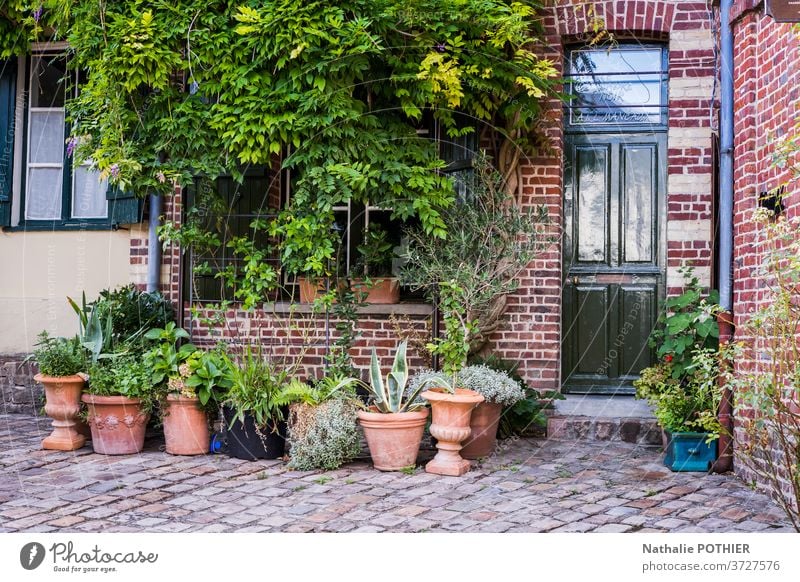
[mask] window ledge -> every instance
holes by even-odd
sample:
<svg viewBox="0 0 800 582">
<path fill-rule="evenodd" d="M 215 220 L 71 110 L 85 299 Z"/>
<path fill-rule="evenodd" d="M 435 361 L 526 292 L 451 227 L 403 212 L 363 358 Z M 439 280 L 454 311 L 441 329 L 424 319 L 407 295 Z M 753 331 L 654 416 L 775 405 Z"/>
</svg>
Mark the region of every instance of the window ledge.
<svg viewBox="0 0 800 582">
<path fill-rule="evenodd" d="M 16 232 L 41 232 L 45 231 L 49 232 L 68 231 L 111 231 L 118 230 L 122 227 L 118 224 L 104 223 L 85 223 L 69 222 L 65 223 L 59 222 L 54 223 L 40 224 L 27 224 L 10 227 L 2 227 L 2 231 L 11 233 Z"/>
<path fill-rule="evenodd" d="M 397 315 L 420 316 L 430 316 L 433 312 L 433 305 L 428 303 L 401 302 L 397 304 L 370 304 L 364 305 L 358 308 L 359 315 Z M 313 304 L 285 302 L 275 302 L 277 303 L 265 305 L 265 311 L 271 311 L 275 313 L 314 313 Z"/>
</svg>

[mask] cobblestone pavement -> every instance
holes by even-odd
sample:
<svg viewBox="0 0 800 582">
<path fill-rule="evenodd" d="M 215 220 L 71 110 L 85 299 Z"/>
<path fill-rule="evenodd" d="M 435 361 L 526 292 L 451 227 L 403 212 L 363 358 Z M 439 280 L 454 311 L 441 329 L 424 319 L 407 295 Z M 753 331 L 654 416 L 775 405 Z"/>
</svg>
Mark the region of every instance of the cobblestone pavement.
<svg viewBox="0 0 800 582">
<path fill-rule="evenodd" d="M 88 446 L 71 454 L 40 450 L 40 441 L 48 432 L 48 420 L 20 415 L 0 415 L 0 532 L 75 532 L 194 531 L 217 532 L 369 532 L 384 531 L 539 532 L 792 531 L 778 509 L 766 496 L 754 492 L 732 476 L 669 472 L 662 464 L 659 450 L 622 443 L 575 442 L 522 439 L 505 443 L 502 451 L 461 478 L 432 476 L 419 469 L 413 474 L 377 472 L 366 462 L 356 462 L 332 472 L 290 472 L 281 461 L 246 462 L 221 455 L 198 457 L 174 457 L 159 451 L 162 442 L 151 437 L 141 455 L 115 457 L 95 455 Z"/>
</svg>

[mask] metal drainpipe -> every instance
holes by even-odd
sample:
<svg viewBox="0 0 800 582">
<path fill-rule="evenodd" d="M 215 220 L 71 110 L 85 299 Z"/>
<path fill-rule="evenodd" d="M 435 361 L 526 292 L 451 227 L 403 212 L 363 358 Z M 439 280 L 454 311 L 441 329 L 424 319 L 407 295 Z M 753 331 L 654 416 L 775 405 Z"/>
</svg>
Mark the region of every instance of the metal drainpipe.
<svg viewBox="0 0 800 582">
<path fill-rule="evenodd" d="M 146 287 L 147 292 L 159 291 L 161 268 L 161 247 L 158 237 L 157 229 L 160 225 L 161 206 L 161 196 L 152 193 L 149 197 L 148 245 L 148 267 Z"/>
<path fill-rule="evenodd" d="M 732 272 L 733 260 L 733 183 L 734 114 L 733 45 L 733 32 L 730 20 L 730 16 L 733 0 L 720 0 L 720 36 L 721 62 L 720 81 L 721 85 L 720 102 L 720 122 L 719 221 L 719 279 L 721 312 L 718 318 L 721 343 L 732 341 L 734 332 L 733 315 Z M 733 470 L 733 402 L 731 389 L 723 385 L 723 395 L 718 415 L 723 431 L 719 441 L 719 453 L 718 458 L 711 470 L 720 473 Z"/>
</svg>

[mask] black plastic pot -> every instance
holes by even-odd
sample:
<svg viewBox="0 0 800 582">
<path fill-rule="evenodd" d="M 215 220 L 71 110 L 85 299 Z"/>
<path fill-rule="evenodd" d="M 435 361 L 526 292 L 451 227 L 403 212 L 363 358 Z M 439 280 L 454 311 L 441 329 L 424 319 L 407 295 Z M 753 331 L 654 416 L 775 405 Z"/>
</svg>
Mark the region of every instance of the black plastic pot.
<svg viewBox="0 0 800 582">
<path fill-rule="evenodd" d="M 286 422 L 279 422 L 276 431 L 273 426 L 269 426 L 265 429 L 257 430 L 253 417 L 245 412 L 244 422 L 237 420 L 231 424 L 235 416 L 235 411 L 228 407 L 223 407 L 223 416 L 227 434 L 227 453 L 232 457 L 245 460 L 274 459 L 284 456 L 286 437 Z"/>
</svg>

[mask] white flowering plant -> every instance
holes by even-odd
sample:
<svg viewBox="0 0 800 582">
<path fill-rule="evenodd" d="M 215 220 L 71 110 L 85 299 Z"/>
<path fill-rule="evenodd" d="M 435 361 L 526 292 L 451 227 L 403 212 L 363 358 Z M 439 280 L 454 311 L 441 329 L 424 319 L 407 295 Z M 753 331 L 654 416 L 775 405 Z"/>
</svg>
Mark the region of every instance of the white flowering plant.
<svg viewBox="0 0 800 582">
<path fill-rule="evenodd" d="M 486 402 L 500 404 L 506 407 L 512 406 L 525 398 L 525 390 L 521 384 L 509 376 L 506 372 L 493 369 L 483 364 L 465 366 L 458 374 L 458 381 L 459 387 L 470 389 L 482 394 Z M 442 382 L 448 380 L 442 374 L 426 368 L 414 375 L 409 384 L 409 393 L 417 393 L 421 389 L 438 387 Z"/>
</svg>

